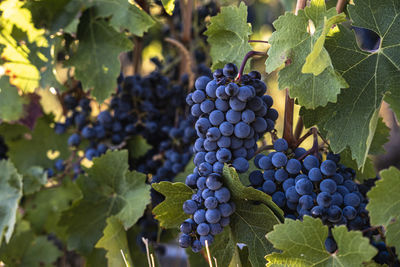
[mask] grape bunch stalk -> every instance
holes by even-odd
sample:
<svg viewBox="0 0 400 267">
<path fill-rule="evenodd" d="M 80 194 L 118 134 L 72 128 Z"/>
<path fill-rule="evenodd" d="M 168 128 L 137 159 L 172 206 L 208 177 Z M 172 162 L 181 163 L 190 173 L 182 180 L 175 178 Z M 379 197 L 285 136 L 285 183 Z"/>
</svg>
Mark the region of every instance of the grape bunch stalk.
<svg viewBox="0 0 400 267">
<path fill-rule="evenodd" d="M 234 213 L 235 206 L 231 199 L 231 194 L 228 188 L 224 186 L 222 176 L 224 164 L 231 164 L 240 173 L 246 172 L 249 167 L 248 160 L 254 157 L 257 150 L 257 140 L 262 137 L 265 133 L 273 130 L 278 114 L 276 110 L 272 108 L 273 102 L 272 98 L 266 94 L 266 85 L 262 82 L 260 73 L 253 71 L 245 75 L 238 75 L 237 67 L 230 63 L 225 65 L 223 69 L 217 69 L 213 74 L 213 79 L 204 76 L 197 79 L 195 83 L 195 91 L 189 94 L 186 100 L 191 108 L 191 114 L 197 118 L 195 125 L 196 132 L 198 137 L 194 145 L 194 161 L 195 167 L 193 173 L 187 176 L 186 183 L 191 188 L 196 190 L 191 199 L 183 203 L 183 211 L 192 217 L 182 223 L 180 229 L 182 233 L 179 239 L 180 246 L 185 248 L 191 246 L 194 252 L 198 252 L 206 243 L 210 244 L 214 241 L 214 236 L 222 232 L 223 228 L 230 223 L 229 217 Z"/>
<path fill-rule="evenodd" d="M 250 173 L 249 178 L 252 187 L 256 188 L 272 196 L 272 201 L 284 211 L 285 217 L 296 220 L 308 216 L 320 218 L 324 224 L 330 227 L 337 225 L 346 225 L 349 230 L 363 230 L 370 227 L 368 213 L 366 209 L 367 202 L 366 193 L 369 190 L 354 182 L 356 172 L 340 163 L 340 154 L 327 153 L 325 161 L 320 153 L 314 155 L 307 153 L 305 149 L 299 147 L 294 150 L 288 147 L 288 142 L 284 139 L 277 139 L 273 145 L 274 151 L 267 155 L 259 154 L 254 159 L 255 166 L 260 169 Z M 328 252 L 332 253 L 337 250 L 337 245 L 331 234 L 326 239 L 325 245 Z"/>
</svg>

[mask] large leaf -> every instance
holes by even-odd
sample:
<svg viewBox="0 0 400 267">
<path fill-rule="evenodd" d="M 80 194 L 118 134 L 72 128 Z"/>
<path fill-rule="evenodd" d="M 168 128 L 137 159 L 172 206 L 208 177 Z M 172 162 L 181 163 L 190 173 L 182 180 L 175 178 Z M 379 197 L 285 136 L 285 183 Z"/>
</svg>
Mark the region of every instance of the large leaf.
<svg viewBox="0 0 400 267">
<path fill-rule="evenodd" d="M 311 6 L 299 11 L 297 16 L 291 13 L 287 13 L 274 22 L 275 31 L 269 40 L 271 47 L 268 52 L 268 58 L 266 62 L 266 71 L 271 72 L 288 62 L 287 66 L 279 72 L 279 88 L 282 89 L 288 88 L 292 98 L 297 98 L 299 104 L 308 108 L 314 109 L 319 106 L 324 106 L 329 102 L 336 102 L 337 96 L 340 92 L 341 88 L 347 87 L 346 83 L 334 69 L 330 58 L 324 46 L 326 36 L 333 25 L 345 20 L 345 14 L 337 14 L 334 8 L 327 10 L 326 9 L 324 0 L 312 0 Z M 310 19 L 315 27 L 315 32 L 311 34 L 308 29 Z M 308 73 L 302 73 L 303 70 Z"/>
<path fill-rule="evenodd" d="M 58 237 L 63 240 L 66 239 L 65 230 L 64 228 L 58 225 L 62 212 L 70 207 L 72 202 L 80 198 L 81 196 L 80 192 L 76 184 L 65 178 L 60 186 L 50 188 L 46 188 L 36 193 L 25 206 L 26 213 L 24 218 L 29 221 L 33 230 L 37 233 L 47 232 L 50 233 L 56 233 Z"/>
<path fill-rule="evenodd" d="M 247 200 L 258 201 L 265 204 L 268 208 L 272 210 L 276 217 L 283 222 L 284 218 L 283 216 L 283 212 L 272 200 L 271 196 L 268 195 L 259 190 L 255 189 L 252 187 L 247 187 L 242 184 L 236 171 L 233 167 L 229 167 L 225 165 L 223 172 L 223 177 L 225 185 L 230 189 L 233 199 L 240 199 Z"/>
<path fill-rule="evenodd" d="M 119 33 L 104 20 L 100 19 L 95 19 L 94 14 L 94 10 L 88 9 L 82 16 L 78 27 L 77 36 L 79 43 L 78 50 L 68 62 L 68 65 L 75 67 L 76 78 L 80 80 L 85 91 L 93 88 L 92 95 L 100 102 L 108 98 L 115 89 L 117 84 L 116 80 L 120 72 L 120 63 L 118 59 L 119 54 L 132 48 L 132 44 L 127 37 L 123 33 Z"/>
<path fill-rule="evenodd" d="M 41 187 L 45 185 L 47 182 L 47 173 L 42 167 L 38 166 L 32 166 L 26 170 L 23 174 L 23 191 L 24 195 L 28 195 L 33 193 L 39 191 Z"/>
<path fill-rule="evenodd" d="M 349 84 L 349 88 L 343 90 L 339 96 L 336 104 L 330 104 L 323 108 L 308 112 L 314 115 L 313 121 L 317 123 L 320 128 L 327 132 L 327 137 L 330 141 L 333 152 L 338 153 L 349 147 L 359 167 L 364 164 L 374 136 L 378 121 L 378 113 L 383 97 L 387 93 L 399 94 L 400 74 L 400 41 L 398 37 L 400 33 L 400 5 L 399 1 L 385 0 L 379 1 L 355 0 L 355 6 L 349 6 L 350 15 L 354 26 L 363 27 L 373 30 L 381 37 L 381 44 L 378 50 L 374 52 L 363 51 L 358 47 L 354 33 L 343 26 L 339 26 L 339 31 L 326 41 L 326 46 L 332 59 L 335 68 Z"/>
<path fill-rule="evenodd" d="M 108 260 L 108 266 L 133 266 L 128 246 L 128 242 L 125 230 L 122 223 L 116 217 L 112 216 L 107 219 L 107 225 L 104 231 L 102 238 L 96 243 L 96 248 L 104 248 L 107 252 L 106 256 Z"/>
<path fill-rule="evenodd" d="M 14 229 L 19 201 L 22 196 L 22 177 L 17 171 L 13 164 L 9 161 L 5 160 L 1 160 L 0 163 L 0 243 L 1 245 L 4 236 L 6 242 L 9 242 Z"/>
<path fill-rule="evenodd" d="M 50 151 L 58 151 L 60 154 L 60 158 L 66 158 L 69 154 L 67 143 L 68 134 L 59 135 L 55 134 L 54 129 L 48 125 L 53 122 L 51 116 L 44 116 L 37 120 L 36 126 L 32 132 L 28 128 L 18 125 L 5 123 L 0 125 L 0 134 L 5 137 L 9 150 L 8 154 L 10 158 L 14 163 L 19 171 L 24 172 L 32 166 L 40 166 L 44 168 L 48 168 L 53 166 L 53 161 L 49 159 L 47 153 Z"/>
<path fill-rule="evenodd" d="M 268 232 L 271 232 L 274 226 L 280 223 L 279 220 L 269 207 L 262 204 L 255 205 L 248 201 L 242 201 L 235 201 L 236 207 L 235 213 L 231 217 L 231 227 L 235 243 L 243 243 L 247 245 L 249 249 L 249 256 L 248 258 L 253 267 L 260 266 L 265 266 L 265 261 L 263 256 L 274 251 L 273 245 L 265 237 Z"/>
<path fill-rule="evenodd" d="M 135 223 L 142 215 L 146 206 L 150 200 L 150 186 L 146 184 L 144 175 L 136 172 L 129 172 L 128 159 L 128 154 L 126 150 L 120 151 L 108 152 L 100 158 L 94 159 L 92 168 L 87 170 L 87 175 L 80 176 L 77 181 L 83 195 L 82 199 L 75 202 L 70 209 L 64 211 L 60 220 L 59 225 L 67 227 L 66 231 L 68 235 L 68 248 L 77 250 L 87 255 L 91 252 L 94 246 L 102 235 L 103 231 L 106 226 L 106 219 L 111 216 L 114 215 L 123 222 L 124 226 L 128 227 Z"/>
<path fill-rule="evenodd" d="M 128 140 L 128 145 L 129 155 L 130 159 L 134 160 L 143 156 L 153 147 L 151 145 L 147 143 L 147 141 L 143 136 L 139 135 L 136 135 L 134 136 Z"/>
<path fill-rule="evenodd" d="M 369 212 L 372 225 L 382 225 L 386 227 L 386 240 L 388 245 L 395 246 L 397 250 L 400 250 L 400 198 L 398 193 L 400 189 L 400 171 L 394 167 L 380 172 L 381 180 L 377 181 L 374 187 L 367 194 L 369 201 L 367 208 Z"/>
<path fill-rule="evenodd" d="M 23 114 L 23 107 L 24 101 L 22 97 L 18 93 L 18 89 L 10 84 L 8 76 L 3 75 L 0 79 L 0 119 L 4 121 L 11 121 L 18 120 Z"/>
<path fill-rule="evenodd" d="M 1 55 L 5 62 L 3 66 L 10 77 L 13 77 L 11 83 L 26 92 L 32 92 L 38 87 L 39 83 L 40 75 L 38 66 L 30 61 L 38 58 L 38 54 L 41 54 L 39 50 L 48 48 L 45 37 L 43 35 L 45 31 L 36 29 L 31 22 L 31 14 L 28 9 L 23 8 L 24 2 L 16 0 L 3 1 L 0 5 L 0 12 L 2 13 L 0 17 L 0 43 L 5 48 L 1 50 Z"/>
<path fill-rule="evenodd" d="M 175 228 L 179 226 L 183 221 L 189 217 L 188 215 L 184 213 L 182 208 L 183 204 L 186 200 L 190 199 L 193 193 L 192 189 L 182 183 L 161 182 L 159 183 L 153 183 L 152 187 L 160 193 L 164 195 L 166 198 L 163 202 L 156 206 L 153 210 L 155 217 L 159 222 L 161 227 L 168 228 Z"/>
<path fill-rule="evenodd" d="M 276 248 L 282 250 L 282 253 L 273 253 L 266 256 L 268 262 L 267 266 L 347 266 L 351 267 L 359 266 L 364 262 L 369 261 L 376 254 L 377 250 L 369 244 L 369 239 L 362 237 L 362 232 L 354 231 L 348 232 L 345 226 L 336 227 L 332 229 L 333 236 L 338 246 L 338 251 L 333 254 L 328 253 L 325 248 L 324 242 L 328 235 L 328 227 L 323 225 L 320 219 L 315 219 L 305 215 L 303 221 L 286 219 L 284 224 L 276 225 L 273 231 L 267 234 L 267 238 L 273 243 Z"/>
<path fill-rule="evenodd" d="M 114 26 L 118 30 L 123 29 L 127 29 L 133 34 L 139 36 L 143 36 L 143 33 L 147 31 L 150 27 L 154 25 L 154 20 L 142 9 L 126 0 L 94 0 L 91 4 L 96 7 L 96 15 L 104 17 L 111 17 L 110 21 L 110 25 Z"/>
<path fill-rule="evenodd" d="M 384 123 L 382 118 L 379 118 L 378 121 L 376 129 L 374 135 L 369 152 L 369 154 L 375 155 L 384 154 L 385 150 L 383 146 L 389 141 L 390 132 L 390 128 L 385 125 L 387 124 Z"/>
<path fill-rule="evenodd" d="M 33 232 L 29 228 L 29 224 L 23 221 L 17 225 L 16 232 L 11 239 L 9 244 L 5 245 L 4 243 L 0 250 L 0 259 L 8 266 L 51 266 L 62 254 L 52 241 L 48 240 L 47 236 L 35 236 Z"/>
<path fill-rule="evenodd" d="M 389 94 L 385 96 L 384 100 L 391 105 L 390 106 L 390 107 L 396 115 L 399 121 L 400 115 L 400 105 L 397 104 L 400 103 L 400 90 L 398 91 L 392 92 Z"/>
<path fill-rule="evenodd" d="M 61 29 L 66 30 L 64 29 L 73 22 L 82 6 L 83 2 L 82 0 L 59 0 L 55 1 L 51 0 L 30 0 L 23 6 L 31 11 L 32 17 L 33 22 L 37 28 L 44 28 L 48 29 L 51 33 L 55 33 Z"/>
<path fill-rule="evenodd" d="M 210 53 L 212 60 L 212 69 L 221 68 L 227 63 L 234 63 L 239 66 L 246 54 L 253 49 L 251 47 L 248 43 L 249 37 L 252 33 L 251 29 L 251 25 L 247 23 L 247 7 L 244 2 L 241 2 L 239 7 L 232 6 L 222 7 L 220 13 L 210 19 L 210 23 L 205 34 L 208 38 L 207 40 L 211 47 Z"/>
</svg>

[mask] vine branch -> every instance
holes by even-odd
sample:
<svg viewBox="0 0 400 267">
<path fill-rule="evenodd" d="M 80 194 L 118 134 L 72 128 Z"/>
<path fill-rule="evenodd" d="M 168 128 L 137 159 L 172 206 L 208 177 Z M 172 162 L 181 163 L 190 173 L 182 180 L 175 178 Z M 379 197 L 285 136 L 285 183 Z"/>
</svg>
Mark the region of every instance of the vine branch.
<svg viewBox="0 0 400 267">
<path fill-rule="evenodd" d="M 336 9 L 337 13 L 342 13 L 344 10 L 345 6 L 346 6 L 348 1 L 346 0 L 338 0 L 337 2 Z"/>
<path fill-rule="evenodd" d="M 184 65 L 182 66 L 181 75 L 183 70 L 185 72 L 188 74 L 189 78 L 189 89 L 191 89 L 193 87 L 195 78 L 195 75 L 192 70 L 192 60 L 190 54 L 190 53 L 184 45 L 180 42 L 175 39 L 167 37 L 164 39 L 167 43 L 168 42 L 177 47 L 181 52 L 183 56 L 183 59 Z"/>
</svg>

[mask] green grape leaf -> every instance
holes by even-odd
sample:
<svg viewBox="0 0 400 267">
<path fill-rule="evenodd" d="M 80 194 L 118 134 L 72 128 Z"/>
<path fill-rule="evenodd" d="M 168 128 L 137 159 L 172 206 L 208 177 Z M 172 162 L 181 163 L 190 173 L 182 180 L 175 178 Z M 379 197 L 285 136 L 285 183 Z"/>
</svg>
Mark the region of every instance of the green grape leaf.
<svg viewBox="0 0 400 267">
<path fill-rule="evenodd" d="M 0 119 L 4 121 L 13 121 L 17 120 L 22 117 L 23 113 L 23 106 L 25 101 L 18 93 L 18 89 L 10 84 L 8 76 L 3 75 L 0 79 Z"/>
<path fill-rule="evenodd" d="M 16 219 L 16 215 L 18 207 L 19 202 L 22 196 L 22 191 L 23 187 L 22 182 L 22 176 L 18 174 L 17 170 L 11 162 L 6 160 L 0 160 L 0 244 L 1 244 L 4 236 L 6 242 L 9 242 L 13 232 Z"/>
<path fill-rule="evenodd" d="M 239 201 L 235 201 L 236 207 L 236 211 L 231 217 L 231 221 L 230 225 L 232 230 L 232 233 L 235 243 L 243 243 L 247 245 L 249 249 L 249 254 L 248 259 L 253 266 L 265 266 L 266 263 L 263 256 L 274 251 L 273 246 L 270 241 L 265 238 L 266 234 L 272 231 L 274 225 L 281 223 L 277 217 L 269 207 L 263 204 L 255 205 L 248 201 L 241 200 Z"/>
<path fill-rule="evenodd" d="M 252 33 L 251 26 L 247 21 L 247 7 L 244 2 L 241 2 L 239 7 L 232 6 L 222 7 L 220 13 L 210 19 L 210 23 L 207 28 L 207 30 L 204 34 L 209 38 L 207 40 L 211 48 L 210 53 L 212 60 L 212 69 L 221 68 L 227 63 L 233 63 L 239 66 L 247 53 L 253 49 L 248 43 L 249 37 Z"/>
<path fill-rule="evenodd" d="M 144 32 L 154 25 L 154 20 L 144 10 L 140 9 L 137 5 L 125 0 L 95 0 L 90 4 L 96 7 L 96 15 L 102 17 L 111 17 L 110 21 L 110 25 L 114 26 L 118 31 L 122 28 L 127 29 L 134 35 L 142 37 Z"/>
<path fill-rule="evenodd" d="M 119 221 L 117 217 L 112 216 L 107 219 L 107 225 L 104 230 L 102 238 L 96 243 L 96 248 L 104 248 L 107 252 L 106 256 L 108 261 L 108 266 L 133 266 L 132 261 L 129 250 L 127 236 L 123 224 Z"/>
<path fill-rule="evenodd" d="M 163 202 L 157 205 L 153 210 L 155 217 L 159 222 L 161 227 L 168 228 L 174 228 L 178 227 L 183 221 L 190 216 L 183 212 L 182 206 L 185 201 L 191 198 L 193 191 L 189 187 L 182 183 L 161 182 L 159 183 L 153 183 L 152 186 L 155 190 L 164 195 L 166 198 Z"/>
<path fill-rule="evenodd" d="M 0 257 L 7 266 L 51 266 L 63 254 L 55 245 L 52 241 L 48 240 L 47 236 L 35 236 L 33 232 L 29 228 L 29 224 L 25 226 L 23 222 L 18 225 L 15 233 L 7 245 L 3 245 L 0 249 Z M 26 230 L 26 226 L 28 226 Z"/>
<path fill-rule="evenodd" d="M 165 10 L 167 14 L 171 16 L 173 13 L 175 6 L 175 0 L 161 0 L 162 3 Z"/>
<path fill-rule="evenodd" d="M 225 164 L 223 172 L 223 176 L 224 184 L 230 189 L 233 199 L 245 199 L 247 200 L 258 201 L 264 204 L 273 211 L 276 217 L 283 222 L 284 218 L 283 215 L 283 211 L 272 201 L 272 197 L 252 187 L 247 187 L 242 184 L 236 171 L 233 167 L 229 167 Z"/>
<path fill-rule="evenodd" d="M 333 69 L 331 60 L 324 46 L 325 39 L 330 28 L 335 24 L 345 20 L 345 14 L 337 14 L 334 8 L 326 10 L 325 0 L 312 0 L 311 6 L 299 11 L 297 16 L 291 13 L 287 13 L 274 22 L 274 26 L 276 30 L 272 35 L 269 40 L 271 47 L 268 52 L 268 58 L 266 61 L 266 71 L 271 72 L 282 66 L 286 62 L 288 63 L 286 67 L 279 71 L 279 76 L 278 80 L 280 89 L 288 88 L 292 98 L 297 98 L 298 104 L 314 110 L 317 106 L 324 106 L 329 102 L 336 102 L 337 96 L 340 92 L 340 89 L 348 86 L 343 78 Z M 315 32 L 311 35 L 307 29 L 310 19 L 315 27 Z M 311 73 L 302 73 L 303 70 Z"/>
<path fill-rule="evenodd" d="M 60 153 L 60 158 L 66 158 L 69 154 L 67 143 L 68 134 L 58 135 L 54 132 L 54 129 L 49 126 L 53 121 L 52 117 L 48 116 L 43 116 L 37 120 L 34 130 L 29 132 L 29 129 L 23 126 L 4 123 L 0 125 L 0 134 L 5 137 L 9 150 L 8 155 L 20 172 L 24 172 L 32 166 L 40 166 L 44 168 L 49 168 L 53 167 L 53 161 L 49 159 L 47 153 L 57 151 Z"/>
<path fill-rule="evenodd" d="M 195 167 L 193 160 L 193 157 L 192 157 L 186 166 L 184 170 L 176 175 L 174 179 L 174 182 L 178 182 L 185 183 L 186 179 L 186 178 L 189 174 L 193 173 L 193 171 Z"/>
<path fill-rule="evenodd" d="M 41 187 L 46 184 L 47 180 L 47 173 L 42 167 L 38 166 L 30 166 L 23 174 L 23 191 L 24 195 L 27 195 L 32 194 L 40 190 Z"/>
<path fill-rule="evenodd" d="M 348 83 L 350 87 L 343 90 L 339 96 L 336 104 L 328 104 L 326 107 L 311 111 L 318 126 L 326 132 L 332 149 L 336 153 L 343 151 L 346 147 L 350 147 L 353 157 L 360 167 L 364 164 L 369 151 L 378 122 L 378 112 L 384 95 L 391 92 L 398 95 L 400 79 L 399 54 L 400 45 L 399 34 L 400 22 L 399 15 L 400 3 L 389 0 L 376 1 L 356 0 L 354 5 L 349 5 L 348 9 L 354 26 L 365 27 L 374 31 L 381 37 L 381 44 L 378 50 L 374 52 L 363 51 L 359 48 L 354 34 L 351 30 L 339 25 L 339 31 L 327 39 L 326 47 L 333 61 L 333 65 Z"/>
<path fill-rule="evenodd" d="M 133 171 L 126 174 L 126 180 L 119 182 L 121 183 L 120 187 L 121 193 L 125 199 L 125 205 L 120 212 L 116 215 L 122 222 L 125 228 L 126 229 L 130 228 L 142 215 L 147 205 L 151 202 L 150 189 L 151 189 L 150 185 L 146 184 L 146 175 L 137 171 Z"/>
<path fill-rule="evenodd" d="M 372 225 L 381 225 L 388 226 L 393 218 L 400 216 L 400 205 L 399 196 L 398 192 L 400 191 L 400 171 L 394 167 L 389 168 L 380 172 L 381 179 L 377 181 L 375 185 L 367 194 L 369 201 L 367 208 L 368 212 L 369 210 L 370 220 Z"/>
<path fill-rule="evenodd" d="M 192 267 L 202 267 L 207 266 L 208 263 L 207 262 L 202 253 L 194 253 L 191 248 L 187 248 L 186 251 L 187 256 L 188 254 L 188 258 L 189 266 Z M 216 240 L 213 242 L 217 242 L 218 236 L 216 236 Z M 213 248 L 211 247 L 210 249 L 212 250 Z"/>
<path fill-rule="evenodd" d="M 267 239 L 271 241 L 277 249 L 282 250 L 282 253 L 273 253 L 266 256 L 268 262 L 267 266 L 359 266 L 364 262 L 371 260 L 378 251 L 369 244 L 369 239 L 362 237 L 362 232 L 354 231 L 347 231 L 346 226 L 333 227 L 332 232 L 333 236 L 338 246 L 338 251 L 333 254 L 328 253 L 325 248 L 324 242 L 328 236 L 328 227 L 323 225 L 320 219 L 316 219 L 308 216 L 304 216 L 303 221 L 286 219 L 284 224 L 280 224 L 275 226 L 273 231 L 267 234 Z"/>
<path fill-rule="evenodd" d="M 400 103 L 400 90 L 398 91 L 390 92 L 390 94 L 385 95 L 384 99 L 390 106 L 390 107 L 395 114 L 396 114 L 397 118 L 400 118 L 400 105 L 397 103 Z"/>
<path fill-rule="evenodd" d="M 55 33 L 61 29 L 65 30 L 68 26 L 72 24 L 78 13 L 83 4 L 83 0 L 60 0 L 56 1 L 50 0 L 31 0 L 24 4 L 25 8 L 29 9 L 32 15 L 32 20 L 36 28 L 44 28 L 48 29 L 51 33 Z"/>
<path fill-rule="evenodd" d="M 115 89 L 117 84 L 116 80 L 120 72 L 120 63 L 118 59 L 119 54 L 132 48 L 132 44 L 124 33 L 119 33 L 104 20 L 100 19 L 94 19 L 93 10 L 89 9 L 82 16 L 78 27 L 77 36 L 79 43 L 78 48 L 76 52 L 67 63 L 67 65 L 75 67 L 75 75 L 82 83 L 83 90 L 93 89 L 92 94 L 99 102 L 103 102 L 107 98 L 108 98 Z"/>
<path fill-rule="evenodd" d="M 65 228 L 59 226 L 58 224 L 62 212 L 70 207 L 72 202 L 80 198 L 81 198 L 81 193 L 76 184 L 67 179 L 63 179 L 63 183 L 59 186 L 50 188 L 46 188 L 34 194 L 28 203 L 24 206 L 26 213 L 24 218 L 29 221 L 33 230 L 37 233 L 47 232 L 50 233 L 56 233 L 59 239 L 66 240 Z"/>
<path fill-rule="evenodd" d="M 354 169 L 356 172 L 356 179 L 360 182 L 362 182 L 367 179 L 374 178 L 376 177 L 376 173 L 372 159 L 369 157 L 367 157 L 366 161 L 363 167 L 358 168 L 356 161 L 351 158 L 351 150 L 347 149 L 340 153 L 341 158 L 339 162 L 347 167 Z"/>
<path fill-rule="evenodd" d="M 68 248 L 77 250 L 86 255 L 90 254 L 95 244 L 100 238 L 106 225 L 106 219 L 115 214 L 123 223 L 126 228 L 133 224 L 142 216 L 146 206 L 150 200 L 150 186 L 144 183 L 144 175 L 136 172 L 129 172 L 128 157 L 128 153 L 125 149 L 121 151 L 109 151 L 104 155 L 93 160 L 93 166 L 87 170 L 87 175 L 81 175 L 77 180 L 78 185 L 82 193 L 83 197 L 73 203 L 72 207 L 62 213 L 62 217 L 59 221 L 59 225 L 66 227 L 66 232 L 68 235 Z"/>
<path fill-rule="evenodd" d="M 233 258 L 235 250 L 237 250 L 237 246 L 236 243 L 233 238 L 232 234 L 232 230 L 230 226 L 226 226 L 223 231 L 223 232 L 215 236 L 215 240 L 214 241 L 210 247 L 210 254 L 214 257 L 215 257 L 219 266 L 221 265 L 224 266 L 229 264 Z"/>
<path fill-rule="evenodd" d="M 390 128 L 385 125 L 387 124 L 384 123 L 382 118 L 380 117 L 377 124 L 373 139 L 370 147 L 369 154 L 374 155 L 384 154 L 385 150 L 383 146 L 389 141 L 390 132 Z"/>
<path fill-rule="evenodd" d="M 35 65 L 39 62 L 32 62 L 33 59 L 39 59 L 40 49 L 48 49 L 44 35 L 44 31 L 35 28 L 31 21 L 31 14 L 29 10 L 23 7 L 24 2 L 13 0 L 2 1 L 0 5 L 0 11 L 2 15 L 0 17 L 0 44 L 2 45 L 1 56 L 4 61 L 3 66 L 8 76 L 12 77 L 11 83 L 20 89 L 25 92 L 32 92 L 38 87 L 40 78 L 39 67 Z M 42 59 L 40 65 L 44 62 Z"/>
<path fill-rule="evenodd" d="M 86 262 L 85 267 L 108 267 L 106 256 L 106 250 L 96 248 L 92 250 L 92 252 L 87 256 L 85 256 Z"/>
<path fill-rule="evenodd" d="M 393 246 L 396 248 L 396 252 L 400 250 L 400 216 L 398 216 L 392 223 L 387 226 L 386 233 L 386 241 L 389 246 Z"/>
<path fill-rule="evenodd" d="M 147 143 L 147 141 L 143 136 L 139 135 L 136 135 L 134 136 L 128 140 L 129 155 L 130 159 L 134 160 L 139 158 L 145 155 L 152 147 L 151 145 Z"/>
</svg>

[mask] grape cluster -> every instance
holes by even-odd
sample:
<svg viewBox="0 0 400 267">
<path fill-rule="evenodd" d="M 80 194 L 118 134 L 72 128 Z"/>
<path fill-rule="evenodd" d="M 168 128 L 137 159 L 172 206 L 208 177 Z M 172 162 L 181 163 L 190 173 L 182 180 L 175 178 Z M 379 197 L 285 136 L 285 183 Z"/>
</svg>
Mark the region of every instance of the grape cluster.
<svg viewBox="0 0 400 267">
<path fill-rule="evenodd" d="M 369 226 L 368 212 L 365 208 L 367 204 L 366 191 L 358 184 L 353 181 L 355 177 L 355 171 L 340 164 L 340 156 L 328 152 L 326 160 L 322 161 L 321 156 L 307 155 L 303 159 L 302 155 L 307 151 L 299 147 L 294 151 L 288 148 L 288 144 L 285 139 L 277 139 L 274 144 L 275 151 L 265 155 L 260 154 L 256 156 L 254 162 L 256 166 L 262 170 L 256 170 L 250 173 L 249 179 L 252 186 L 272 196 L 272 201 L 284 210 L 286 218 L 299 219 L 306 215 L 320 218 L 327 226 L 340 225 L 347 225 L 349 230 L 362 230 Z M 331 235 L 326 241 L 326 247 L 329 252 L 334 252 L 337 247 Z"/>
<path fill-rule="evenodd" d="M 124 147 L 132 136 L 139 135 L 145 138 L 152 148 L 144 157 L 131 163 L 132 168 L 142 172 L 155 174 L 155 181 L 170 180 L 185 167 L 191 156 L 191 145 L 196 134 L 192 128 L 193 118 L 185 115 L 184 109 L 185 105 L 186 87 L 180 84 L 174 84 L 160 72 L 156 71 L 145 77 L 136 75 L 124 77 L 121 75 L 118 79 L 118 87 L 117 92 L 110 101 L 109 109 L 101 111 L 94 119 L 91 115 L 90 99 L 83 97 L 79 99 L 72 94 L 64 96 L 64 104 L 69 114 L 64 123 L 56 123 L 55 131 L 60 134 L 66 131 L 68 127 L 75 126 L 77 131 L 68 137 L 68 145 L 72 147 L 79 147 L 83 140 L 87 140 L 88 145 L 85 149 L 85 157 L 90 160 L 101 155 L 109 149 Z M 158 155 L 157 159 L 153 160 L 154 155 Z M 59 168 L 63 165 L 58 163 Z"/>
<path fill-rule="evenodd" d="M 238 73 L 235 65 L 230 63 L 213 73 L 213 80 L 203 76 L 197 79 L 195 83 L 195 91 L 187 96 L 186 100 L 191 108 L 191 114 L 197 118 L 195 125 L 196 132 L 198 137 L 193 148 L 195 153 L 194 160 L 195 168 L 192 174 L 188 175 L 186 179 L 186 184 L 196 190 L 191 199 L 186 201 L 183 205 L 183 211 L 192 217 L 183 222 L 180 228 L 182 234 L 179 239 L 180 246 L 185 248 L 191 246 L 193 251 L 197 252 L 204 246 L 206 239 L 210 245 L 216 234 L 222 232 L 223 228 L 229 224 L 229 217 L 235 210 L 234 203 L 230 201 L 230 190 L 223 185 L 222 178 L 224 163 L 230 163 L 239 172 L 246 172 L 249 167 L 248 161 L 254 156 L 257 149 L 257 141 L 265 132 L 273 130 L 278 114 L 276 110 L 271 107 L 273 103 L 272 98 L 265 94 L 266 86 L 261 80 L 261 74 L 254 71 L 242 77 L 239 81 L 234 80 Z"/>
<path fill-rule="evenodd" d="M 4 159 L 8 158 L 7 157 L 6 153 L 7 155 L 8 148 L 2 136 L 0 136 L 0 160 Z"/>
</svg>

